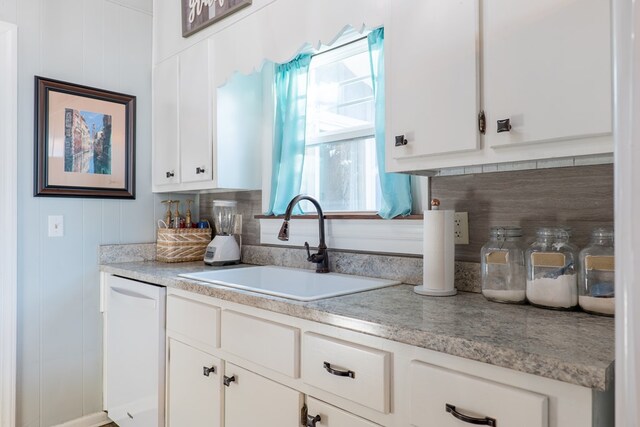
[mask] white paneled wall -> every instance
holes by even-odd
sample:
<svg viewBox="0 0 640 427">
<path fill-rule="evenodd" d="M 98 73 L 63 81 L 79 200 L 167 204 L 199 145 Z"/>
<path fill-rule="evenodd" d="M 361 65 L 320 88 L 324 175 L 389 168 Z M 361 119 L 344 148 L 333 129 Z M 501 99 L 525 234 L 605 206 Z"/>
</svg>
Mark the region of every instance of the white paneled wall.
<svg viewBox="0 0 640 427">
<path fill-rule="evenodd" d="M 150 242 L 155 239 L 153 218 L 162 216 L 163 209 L 151 192 L 151 49 L 152 21 L 150 0 L 0 0 L 0 19 L 18 24 L 19 101 L 18 148 L 18 241 L 18 394 L 17 425 L 26 427 L 55 425 L 100 411 L 102 394 L 101 365 L 102 338 L 99 299 L 97 253 L 99 244 L 116 243 Z M 33 197 L 33 119 L 34 75 L 42 76 L 137 95 L 137 147 L 136 200 L 126 201 Z M 47 215 L 64 215 L 65 237 L 47 238 Z"/>
</svg>

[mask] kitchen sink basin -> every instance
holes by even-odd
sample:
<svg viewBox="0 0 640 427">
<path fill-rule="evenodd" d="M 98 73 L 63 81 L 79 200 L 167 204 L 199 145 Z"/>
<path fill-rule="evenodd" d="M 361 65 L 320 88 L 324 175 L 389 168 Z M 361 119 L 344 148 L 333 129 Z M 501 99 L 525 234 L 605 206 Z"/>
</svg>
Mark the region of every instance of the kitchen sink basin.
<svg viewBox="0 0 640 427">
<path fill-rule="evenodd" d="M 198 272 L 194 273 L 180 274 L 181 277 L 244 290 L 301 301 L 311 301 L 375 289 L 399 284 L 401 282 L 388 280 L 335 273 L 328 273 L 320 274 L 315 271 L 271 266 L 256 266 L 234 269 Z"/>
</svg>

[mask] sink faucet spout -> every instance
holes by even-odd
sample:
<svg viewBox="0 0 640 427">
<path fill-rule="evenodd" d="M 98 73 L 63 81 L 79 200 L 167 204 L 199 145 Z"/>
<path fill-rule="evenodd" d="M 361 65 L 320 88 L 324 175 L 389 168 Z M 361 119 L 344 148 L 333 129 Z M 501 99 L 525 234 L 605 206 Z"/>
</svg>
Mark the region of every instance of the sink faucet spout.
<svg viewBox="0 0 640 427">
<path fill-rule="evenodd" d="M 304 242 L 308 257 L 307 260 L 316 264 L 316 273 L 325 273 L 329 272 L 327 247 L 325 242 L 324 219 L 324 215 L 321 207 L 318 201 L 310 196 L 301 194 L 294 197 L 290 202 L 286 210 L 283 224 L 278 234 L 278 239 L 284 241 L 289 241 L 289 222 L 294 208 L 301 200 L 306 200 L 312 203 L 315 207 L 318 213 L 319 227 L 319 239 L 318 252 L 314 254 L 310 253 L 308 242 Z"/>
</svg>

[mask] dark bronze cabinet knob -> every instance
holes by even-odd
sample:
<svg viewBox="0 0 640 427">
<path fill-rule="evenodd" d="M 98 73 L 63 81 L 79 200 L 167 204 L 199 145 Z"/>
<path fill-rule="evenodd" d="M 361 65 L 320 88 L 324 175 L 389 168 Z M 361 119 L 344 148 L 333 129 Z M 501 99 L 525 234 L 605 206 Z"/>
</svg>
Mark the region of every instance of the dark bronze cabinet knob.
<svg viewBox="0 0 640 427">
<path fill-rule="evenodd" d="M 174 171 L 169 171 L 167 172 L 166 173 L 166 178 L 171 178 L 175 176 L 175 175 Z"/>
<path fill-rule="evenodd" d="M 306 426 L 307 427 L 316 427 L 317 422 L 321 422 L 321 418 L 320 415 L 316 415 L 315 417 L 310 416 L 312 415 L 307 415 Z"/>
<path fill-rule="evenodd" d="M 509 132 L 512 128 L 509 117 L 508 119 L 498 120 L 497 123 L 497 133 L 505 132 Z"/>
<path fill-rule="evenodd" d="M 408 144 L 407 138 L 406 140 L 405 135 L 397 135 L 399 136 L 395 136 L 395 147 L 404 146 Z"/>
<path fill-rule="evenodd" d="M 204 366 L 203 369 L 203 375 L 209 377 L 211 373 L 215 373 L 216 371 L 215 365 L 210 367 Z"/>
<path fill-rule="evenodd" d="M 228 387 L 229 387 L 231 383 L 236 381 L 236 377 L 235 376 L 227 377 L 229 376 L 224 376 L 223 379 L 224 385 Z"/>
<path fill-rule="evenodd" d="M 197 167 L 196 170 L 196 174 L 200 174 L 205 173 L 205 169 L 204 167 L 200 168 L 202 167 Z"/>
</svg>

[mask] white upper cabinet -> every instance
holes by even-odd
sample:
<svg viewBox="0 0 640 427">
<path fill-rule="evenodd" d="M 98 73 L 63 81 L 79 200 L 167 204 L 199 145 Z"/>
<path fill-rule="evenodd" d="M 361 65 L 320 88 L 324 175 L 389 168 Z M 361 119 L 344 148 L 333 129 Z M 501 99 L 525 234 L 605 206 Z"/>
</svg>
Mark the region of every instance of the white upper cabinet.
<svg viewBox="0 0 640 427">
<path fill-rule="evenodd" d="M 387 105 L 386 164 L 388 172 L 429 171 L 444 168 L 600 154 L 612 152 L 612 81 L 610 0 L 544 0 L 536 1 L 514 0 L 400 0 L 390 2 L 386 32 Z M 486 133 L 480 132 L 478 114 L 485 111 Z M 407 144 L 396 147 L 396 136 L 404 135 Z"/>
<path fill-rule="evenodd" d="M 180 180 L 178 135 L 178 58 L 174 57 L 156 66 L 153 73 L 153 110 L 152 114 L 153 120 L 153 184 L 154 188 L 163 186 L 179 184 Z"/>
<path fill-rule="evenodd" d="M 486 0 L 483 4 L 483 25 L 484 103 L 487 120 L 486 145 L 495 149 L 514 144 L 532 144 L 606 135 L 612 132 L 611 45 L 610 1 L 606 0 Z M 498 133 L 497 120 L 510 120 L 511 130 Z"/>
<path fill-rule="evenodd" d="M 216 189 L 259 189 L 261 185 L 260 177 L 261 127 L 254 123 L 262 121 L 262 115 L 253 111 L 262 111 L 261 85 L 251 90 L 261 96 L 255 104 L 237 108 L 238 113 L 224 126 L 219 126 L 216 118 L 220 117 L 216 109 L 218 92 L 215 88 L 215 39 L 204 39 L 175 56 L 156 65 L 154 69 L 154 84 L 153 147 L 154 157 L 153 191 L 158 192 L 211 190 Z M 218 128 L 227 129 L 222 135 L 218 132 Z M 254 114 L 244 114 L 243 109 Z"/>
<path fill-rule="evenodd" d="M 181 153 L 181 179 L 182 183 L 209 181 L 213 180 L 212 162 L 213 136 L 212 131 L 213 117 L 211 109 L 212 103 L 211 83 L 209 68 L 209 54 L 208 41 L 206 40 L 193 46 L 180 54 L 179 91 L 179 114 Z"/>
<path fill-rule="evenodd" d="M 402 159 L 415 157 L 476 150 L 480 144 L 476 121 L 479 108 L 478 89 L 478 54 L 479 8 L 477 0 L 404 0 L 389 2 L 388 21 L 385 26 L 386 116 L 387 141 L 386 150 L 388 171 L 403 170 Z"/>
</svg>

